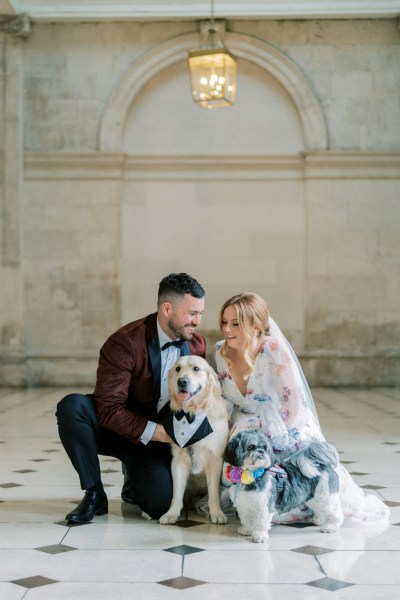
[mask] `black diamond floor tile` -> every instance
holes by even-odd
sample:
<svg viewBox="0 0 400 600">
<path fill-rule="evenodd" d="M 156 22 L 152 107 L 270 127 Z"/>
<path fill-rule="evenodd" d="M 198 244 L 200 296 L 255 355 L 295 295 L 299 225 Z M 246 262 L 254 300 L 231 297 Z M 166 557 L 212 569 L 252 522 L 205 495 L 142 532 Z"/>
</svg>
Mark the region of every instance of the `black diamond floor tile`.
<svg viewBox="0 0 400 600">
<path fill-rule="evenodd" d="M 0 484 L 1 489 L 2 488 L 8 488 L 19 487 L 23 484 L 12 483 L 14 482 L 8 482 L 10 483 Z"/>
<path fill-rule="evenodd" d="M 285 526 L 302 529 L 303 528 L 314 526 L 314 524 L 312 523 L 286 523 Z"/>
<path fill-rule="evenodd" d="M 317 556 L 333 552 L 334 550 L 329 549 L 310 545 L 306 545 L 308 546 L 304 546 L 290 550 L 294 552 L 303 553 L 309 555 Z"/>
<path fill-rule="evenodd" d="M 182 576 L 158 582 L 161 585 L 167 586 L 173 588 L 182 590 L 201 585 L 206 583 L 206 582 L 193 579 Z"/>
<path fill-rule="evenodd" d="M 23 587 L 29 588 L 33 588 L 51 584 L 53 583 L 57 583 L 57 580 L 53 580 L 39 575 L 26 578 L 11 581 L 10 582 Z"/>
<path fill-rule="evenodd" d="M 384 501 L 385 504 L 390 507 L 395 507 L 400 506 L 400 502 L 390 501 Z"/>
<path fill-rule="evenodd" d="M 381 489 L 385 489 L 385 486 L 379 486 L 368 484 L 366 485 L 359 486 L 364 489 L 378 490 Z"/>
<path fill-rule="evenodd" d="M 69 522 L 65 520 L 62 520 L 54 523 L 61 526 L 70 527 L 78 527 L 88 525 L 91 523 L 75 523 Z"/>
<path fill-rule="evenodd" d="M 188 519 L 184 519 L 184 520 L 177 521 L 175 525 L 182 528 L 188 528 L 200 525 L 204 525 L 204 523 L 202 522 L 192 520 Z"/>
<path fill-rule="evenodd" d="M 351 475 L 359 476 L 368 475 L 368 473 L 363 472 L 359 472 L 355 471 L 354 472 L 350 472 Z"/>
<path fill-rule="evenodd" d="M 43 462 L 51 460 L 49 459 L 40 458 L 36 459 L 31 459 L 31 462 Z"/>
<path fill-rule="evenodd" d="M 27 474 L 25 473 L 37 472 L 36 470 L 28 469 L 22 469 L 21 470 L 17 470 L 13 471 L 16 473 Z"/>
<path fill-rule="evenodd" d="M 177 546 L 165 549 L 166 552 L 169 552 L 184 556 L 195 553 L 204 551 L 204 549 L 199 548 L 190 546 L 188 545 L 181 545 Z"/>
<path fill-rule="evenodd" d="M 329 578 L 325 578 L 310 582 L 305 585 L 308 585 L 322 589 L 330 591 L 336 591 L 353 585 L 353 584 Z"/>
<path fill-rule="evenodd" d="M 58 554 L 71 551 L 77 550 L 77 548 L 61 544 L 54 544 L 56 545 L 52 545 L 35 548 L 35 550 L 50 554 Z"/>
</svg>

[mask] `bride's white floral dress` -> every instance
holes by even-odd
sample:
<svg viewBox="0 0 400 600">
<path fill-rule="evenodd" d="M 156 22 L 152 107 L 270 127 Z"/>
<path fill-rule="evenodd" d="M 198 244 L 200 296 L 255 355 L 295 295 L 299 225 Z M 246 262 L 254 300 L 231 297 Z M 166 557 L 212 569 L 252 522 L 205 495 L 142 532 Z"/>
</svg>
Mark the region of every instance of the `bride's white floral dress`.
<svg viewBox="0 0 400 600">
<path fill-rule="evenodd" d="M 277 337 L 272 334 L 261 347 L 256 357 L 252 373 L 248 381 L 246 395 L 242 394 L 231 375 L 228 366 L 221 353 L 225 341 L 218 342 L 215 347 L 214 360 L 221 384 L 223 395 L 227 402 L 232 436 L 236 430 L 251 427 L 260 427 L 270 439 L 278 457 L 283 458 L 311 440 L 321 440 L 325 439 L 319 423 L 312 396 L 298 361 L 292 349 L 277 325 L 273 322 Z M 340 464 L 338 471 L 340 482 L 340 496 L 346 524 L 362 524 L 387 520 L 389 516 L 389 508 L 376 496 L 368 495 L 356 484 L 346 469 Z M 274 515 L 274 523 L 312 522 L 313 512 L 306 506 L 302 506 L 284 515 Z M 227 480 L 223 479 L 223 484 L 228 485 Z"/>
</svg>

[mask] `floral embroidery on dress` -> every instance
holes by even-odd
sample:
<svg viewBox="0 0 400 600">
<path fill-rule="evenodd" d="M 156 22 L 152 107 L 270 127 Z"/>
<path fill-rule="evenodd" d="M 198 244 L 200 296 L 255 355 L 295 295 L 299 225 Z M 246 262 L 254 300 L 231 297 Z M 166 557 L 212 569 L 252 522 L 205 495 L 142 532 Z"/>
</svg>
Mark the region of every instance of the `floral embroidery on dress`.
<svg viewBox="0 0 400 600">
<path fill-rule="evenodd" d="M 273 436 L 272 436 L 270 432 L 268 432 L 268 436 L 271 440 L 274 452 L 277 453 L 281 452 L 287 449 L 287 444 L 286 440 L 282 442 L 279 437 Z"/>
<path fill-rule="evenodd" d="M 273 339 L 274 340 L 271 340 L 269 344 L 269 349 L 270 347 L 271 352 L 274 352 L 279 349 L 279 345 L 278 341 Z"/>
<path fill-rule="evenodd" d="M 285 369 L 285 365 L 281 364 L 278 364 L 276 367 L 276 373 L 278 377 L 281 376 L 282 371 Z"/>
<path fill-rule="evenodd" d="M 288 428 L 288 432 L 289 436 L 292 440 L 299 440 L 300 436 L 300 432 L 298 428 L 296 427 L 292 427 L 294 428 Z"/>
<path fill-rule="evenodd" d="M 260 403 L 263 403 L 268 401 L 272 401 L 272 398 L 268 395 L 263 393 L 261 394 L 255 394 L 253 395 L 253 399 Z"/>
<path fill-rule="evenodd" d="M 292 394 L 292 392 L 290 388 L 286 386 L 283 386 L 283 400 L 286 402 L 290 401 L 289 400 L 289 398 Z"/>
<path fill-rule="evenodd" d="M 232 379 L 231 375 L 228 370 L 224 370 L 226 371 L 222 371 L 218 374 L 218 378 L 221 384 L 225 379 L 227 379 L 231 380 Z"/>
<path fill-rule="evenodd" d="M 283 421 L 283 422 L 287 422 L 289 418 L 290 414 L 291 413 L 287 410 L 283 411 L 280 414 Z"/>
</svg>

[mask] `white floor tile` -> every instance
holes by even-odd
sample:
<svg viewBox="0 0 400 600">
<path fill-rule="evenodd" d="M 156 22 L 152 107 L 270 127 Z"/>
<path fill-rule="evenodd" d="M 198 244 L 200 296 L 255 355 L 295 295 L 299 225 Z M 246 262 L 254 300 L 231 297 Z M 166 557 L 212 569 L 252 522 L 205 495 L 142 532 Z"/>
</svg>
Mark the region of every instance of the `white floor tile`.
<svg viewBox="0 0 400 600">
<path fill-rule="evenodd" d="M 346 582 L 380 585 L 385 585 L 389 582 L 392 584 L 400 585 L 400 551 L 389 550 L 380 552 L 376 551 L 354 551 L 338 552 L 322 555 L 319 559 L 324 570 L 328 577 L 348 581 Z"/>
<path fill-rule="evenodd" d="M 269 552 L 262 549 L 250 553 L 246 550 L 236 550 L 231 552 L 211 551 L 189 555 L 185 559 L 184 575 L 196 579 L 201 579 L 206 576 L 208 582 L 239 583 L 243 584 L 278 583 L 304 583 L 321 577 L 321 571 L 314 557 L 288 551 Z"/>
<path fill-rule="evenodd" d="M 275 600 L 280 597 L 290 600 L 325 600 L 333 597 L 337 600 L 397 600 L 400 596 L 400 524 L 400 487 L 400 391 L 392 388 L 366 389 L 315 389 L 314 394 L 320 418 L 327 438 L 335 444 L 345 465 L 359 485 L 376 486 L 382 489 L 364 490 L 392 503 L 390 525 L 352 528 L 344 527 L 334 534 L 323 534 L 315 527 L 273 526 L 268 543 L 255 544 L 237 533 L 238 523 L 232 518 L 226 526 L 215 526 L 193 513 L 187 516 L 201 524 L 194 527 L 162 526 L 154 521 L 145 521 L 132 506 L 120 502 L 122 475 L 119 463 L 101 458 L 102 471 L 115 470 L 103 474 L 109 499 L 109 514 L 95 519 L 93 523 L 78 527 L 67 527 L 63 518 L 83 496 L 76 475 L 59 443 L 54 413 L 57 402 L 72 389 L 38 388 L 23 390 L 0 388 L 0 487 L 0 515 L 0 598 L 7 600 L 112 600 L 129 597 L 169 600 Z M 11 581 L 36 576 L 46 577 L 58 582 L 38 587 L 25 588 Z M 307 584 L 311 582 L 328 583 L 327 578 L 353 584 L 333 592 Z M 177 546 L 191 546 L 202 551 L 183 556 L 165 550 Z M 187 578 L 207 583 L 180 590 L 157 582 L 173 580 L 178 587 L 189 583 Z M 37 549 L 47 546 L 72 550 L 51 555 Z M 6 487 L 11 483 L 20 484 L 15 487 Z"/>
</svg>

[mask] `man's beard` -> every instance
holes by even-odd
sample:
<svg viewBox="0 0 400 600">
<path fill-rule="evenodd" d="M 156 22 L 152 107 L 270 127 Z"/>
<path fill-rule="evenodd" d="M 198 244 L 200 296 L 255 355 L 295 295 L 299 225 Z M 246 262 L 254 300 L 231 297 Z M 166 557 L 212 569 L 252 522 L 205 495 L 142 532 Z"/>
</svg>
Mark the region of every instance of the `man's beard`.
<svg viewBox="0 0 400 600">
<path fill-rule="evenodd" d="M 171 319 L 168 323 L 168 325 L 169 329 L 173 332 L 176 337 L 187 341 L 191 340 L 193 336 L 193 332 L 191 333 L 187 333 L 184 328 L 185 326 L 189 326 L 195 328 L 196 326 L 189 323 L 183 326 L 179 326 Z"/>
</svg>

